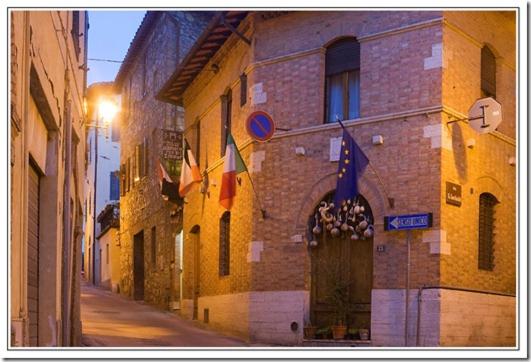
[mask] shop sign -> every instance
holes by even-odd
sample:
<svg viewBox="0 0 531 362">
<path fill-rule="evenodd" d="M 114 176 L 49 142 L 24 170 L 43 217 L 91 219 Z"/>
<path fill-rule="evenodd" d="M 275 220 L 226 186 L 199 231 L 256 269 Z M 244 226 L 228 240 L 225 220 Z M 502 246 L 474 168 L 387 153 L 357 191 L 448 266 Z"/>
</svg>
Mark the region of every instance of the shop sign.
<svg viewBox="0 0 531 362">
<path fill-rule="evenodd" d="M 446 181 L 446 203 L 449 204 L 457 206 L 461 206 L 462 202 L 462 189 L 461 185 Z"/>
</svg>

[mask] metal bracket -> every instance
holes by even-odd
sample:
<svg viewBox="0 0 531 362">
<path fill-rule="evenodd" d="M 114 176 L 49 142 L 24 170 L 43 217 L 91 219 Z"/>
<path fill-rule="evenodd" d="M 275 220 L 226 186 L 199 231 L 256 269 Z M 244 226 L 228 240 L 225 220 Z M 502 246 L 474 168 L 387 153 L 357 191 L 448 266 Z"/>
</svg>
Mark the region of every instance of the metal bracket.
<svg viewBox="0 0 531 362">
<path fill-rule="evenodd" d="M 235 34 L 241 39 L 249 45 L 251 45 L 251 41 L 230 24 L 227 22 L 224 15 L 223 14 L 221 20 L 224 26 L 228 28 L 231 32 Z"/>
</svg>

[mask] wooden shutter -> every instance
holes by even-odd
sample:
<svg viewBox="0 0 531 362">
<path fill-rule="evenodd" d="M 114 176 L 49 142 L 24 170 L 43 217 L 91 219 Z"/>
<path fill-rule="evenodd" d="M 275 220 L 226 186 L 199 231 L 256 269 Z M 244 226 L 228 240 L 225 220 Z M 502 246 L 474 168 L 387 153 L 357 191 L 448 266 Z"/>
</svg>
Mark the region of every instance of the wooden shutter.
<svg viewBox="0 0 531 362">
<path fill-rule="evenodd" d="M 244 106 L 246 104 L 247 100 L 247 75 L 244 73 L 240 75 L 240 106 Z"/>
<path fill-rule="evenodd" d="M 121 164 L 120 169 L 120 195 L 123 196 L 125 195 L 126 187 L 126 168 L 125 164 Z"/>
<path fill-rule="evenodd" d="M 486 46 L 484 46 L 481 51 L 481 89 L 484 96 L 496 97 L 496 62 L 495 57 L 492 51 Z"/>
<path fill-rule="evenodd" d="M 348 38 L 337 41 L 328 47 L 326 53 L 326 76 L 340 73 L 351 70 L 360 69 L 360 43 L 354 38 Z"/>
</svg>

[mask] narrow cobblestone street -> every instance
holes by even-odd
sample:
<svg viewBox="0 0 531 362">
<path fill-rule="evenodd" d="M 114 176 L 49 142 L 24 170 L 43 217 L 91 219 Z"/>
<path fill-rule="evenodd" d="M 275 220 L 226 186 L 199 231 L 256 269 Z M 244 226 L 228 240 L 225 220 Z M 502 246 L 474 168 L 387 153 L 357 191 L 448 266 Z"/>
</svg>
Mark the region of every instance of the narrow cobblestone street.
<svg viewBox="0 0 531 362">
<path fill-rule="evenodd" d="M 244 342 L 235 338 L 225 336 L 218 333 L 200 328 L 196 322 L 186 320 L 176 315 L 162 311 L 141 302 L 133 301 L 105 290 L 91 286 L 86 281 L 82 281 L 81 302 L 81 312 L 83 335 L 82 342 L 84 346 L 95 347 L 221 347 L 235 347 L 248 346 Z"/>
</svg>

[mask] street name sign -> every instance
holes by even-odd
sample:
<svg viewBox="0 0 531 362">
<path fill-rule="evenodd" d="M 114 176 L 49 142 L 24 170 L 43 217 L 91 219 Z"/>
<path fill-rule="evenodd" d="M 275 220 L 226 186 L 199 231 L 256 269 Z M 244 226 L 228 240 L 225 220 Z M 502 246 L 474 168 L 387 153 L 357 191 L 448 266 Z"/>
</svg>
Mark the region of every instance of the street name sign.
<svg viewBox="0 0 531 362">
<path fill-rule="evenodd" d="M 402 230 L 421 229 L 430 228 L 432 225 L 432 213 L 425 213 L 421 214 L 400 215 L 396 216 L 384 216 L 384 230 L 387 231 Z"/>
<path fill-rule="evenodd" d="M 271 117 L 266 113 L 262 111 L 256 111 L 251 114 L 247 119 L 246 124 L 246 128 L 247 132 L 252 138 L 261 142 L 264 142 L 270 139 L 273 135 L 275 131 L 275 125 Z"/>
</svg>

